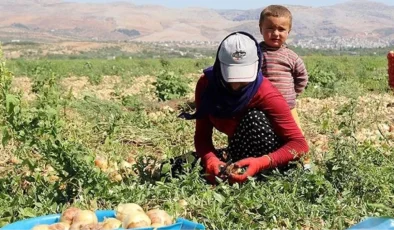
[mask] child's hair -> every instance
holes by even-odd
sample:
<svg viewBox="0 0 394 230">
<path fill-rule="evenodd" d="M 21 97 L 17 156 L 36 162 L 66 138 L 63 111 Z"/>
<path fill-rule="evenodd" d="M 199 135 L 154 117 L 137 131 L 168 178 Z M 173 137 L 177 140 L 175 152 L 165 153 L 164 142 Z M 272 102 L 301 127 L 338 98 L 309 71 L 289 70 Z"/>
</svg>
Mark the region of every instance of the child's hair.
<svg viewBox="0 0 394 230">
<path fill-rule="evenodd" d="M 261 12 L 259 22 L 260 27 L 264 21 L 264 19 L 271 16 L 274 17 L 285 17 L 289 19 L 289 28 L 291 31 L 292 23 L 292 15 L 290 11 L 285 7 L 281 5 L 269 5 Z"/>
</svg>

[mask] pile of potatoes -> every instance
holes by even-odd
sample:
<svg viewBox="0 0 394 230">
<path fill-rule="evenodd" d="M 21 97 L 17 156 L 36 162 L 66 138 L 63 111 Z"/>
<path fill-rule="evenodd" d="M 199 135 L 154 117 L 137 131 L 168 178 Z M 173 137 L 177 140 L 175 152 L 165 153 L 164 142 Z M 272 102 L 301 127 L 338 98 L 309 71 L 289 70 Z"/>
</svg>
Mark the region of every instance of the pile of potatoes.
<svg viewBox="0 0 394 230">
<path fill-rule="evenodd" d="M 172 218 L 166 211 L 159 209 L 153 209 L 146 212 L 138 204 L 130 203 L 119 204 L 115 210 L 116 218 L 106 218 L 103 222 L 99 222 L 95 212 L 88 210 L 83 210 L 73 207 L 66 209 L 62 214 L 58 223 L 47 225 L 37 225 L 31 229 L 33 230 L 111 230 L 121 228 L 128 229 L 144 227 L 152 227 L 156 228 L 170 225 L 174 223 Z"/>
</svg>

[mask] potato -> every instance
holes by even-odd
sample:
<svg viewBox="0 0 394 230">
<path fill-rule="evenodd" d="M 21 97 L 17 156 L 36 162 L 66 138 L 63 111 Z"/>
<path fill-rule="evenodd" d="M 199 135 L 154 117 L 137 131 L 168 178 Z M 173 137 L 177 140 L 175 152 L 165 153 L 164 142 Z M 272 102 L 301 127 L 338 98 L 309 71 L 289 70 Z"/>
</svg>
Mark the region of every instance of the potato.
<svg viewBox="0 0 394 230">
<path fill-rule="evenodd" d="M 74 223 L 79 223 L 92 224 L 96 224 L 98 223 L 98 219 L 96 215 L 93 211 L 87 210 L 81 210 L 75 215 L 72 221 Z"/>
<path fill-rule="evenodd" d="M 61 222 L 57 222 L 59 223 L 52 224 L 49 226 L 49 230 L 68 230 L 70 229 L 70 225 L 69 223 Z"/>
<path fill-rule="evenodd" d="M 103 226 L 103 224 L 101 223 L 92 223 L 88 224 L 82 224 L 80 228 L 80 230 L 101 230 Z"/>
<path fill-rule="evenodd" d="M 127 160 L 127 162 L 133 165 L 137 163 L 136 162 L 134 156 L 129 156 Z"/>
<path fill-rule="evenodd" d="M 178 204 L 181 206 L 179 207 L 185 208 L 188 204 L 186 200 L 182 199 L 178 201 Z"/>
<path fill-rule="evenodd" d="M 119 220 L 115 218 L 108 218 L 104 220 L 102 229 L 105 230 L 110 230 L 120 228 L 122 226 L 122 222 Z"/>
<path fill-rule="evenodd" d="M 81 211 L 81 209 L 74 207 L 69 207 L 71 208 L 67 208 L 62 214 L 60 218 L 60 222 L 62 222 L 67 223 L 71 225 L 72 223 L 72 221 L 75 215 L 80 211 Z"/>
<path fill-rule="evenodd" d="M 160 227 L 162 227 L 166 226 L 166 225 L 158 223 L 152 223 L 151 227 L 155 228 L 154 229 L 154 230 Z"/>
<path fill-rule="evenodd" d="M 69 230 L 80 230 L 83 225 L 85 225 L 85 223 L 75 222 L 73 223 L 72 223 Z"/>
<path fill-rule="evenodd" d="M 51 176 L 47 177 L 49 182 L 54 183 L 60 180 L 60 177 L 55 175 L 49 175 Z"/>
<path fill-rule="evenodd" d="M 173 221 L 171 217 L 166 211 L 159 209 L 152 209 L 147 212 L 148 217 L 151 219 L 152 224 L 156 224 L 169 225 L 173 223 Z"/>
<path fill-rule="evenodd" d="M 117 172 L 114 172 L 110 174 L 110 177 L 111 181 L 118 182 L 122 181 L 123 179 L 121 175 Z"/>
<path fill-rule="evenodd" d="M 125 204 L 119 204 L 116 209 L 115 211 L 116 213 L 116 218 L 121 221 L 123 222 L 124 218 L 126 217 L 128 213 L 136 212 L 136 211 L 140 212 L 144 212 L 142 208 L 142 207 L 137 204 L 131 203 L 127 203 Z"/>
<path fill-rule="evenodd" d="M 151 225 L 151 220 L 146 213 L 139 211 L 135 211 L 127 214 L 127 216 L 125 216 L 122 225 L 122 227 L 127 229 L 128 228 L 148 227 Z"/>
<path fill-rule="evenodd" d="M 102 226 L 102 223 L 95 223 L 79 222 L 74 222 L 70 227 L 70 229 L 68 230 L 101 230 Z"/>
<path fill-rule="evenodd" d="M 244 170 L 244 169 L 238 167 L 234 164 L 229 164 L 231 165 L 227 166 L 226 170 L 226 174 L 228 175 L 233 174 L 239 174 L 237 175 L 243 174 Z"/>
<path fill-rule="evenodd" d="M 31 230 L 49 230 L 49 225 L 42 224 L 44 225 L 38 225 L 34 226 Z"/>
<path fill-rule="evenodd" d="M 123 160 L 120 165 L 120 169 L 124 170 L 131 169 L 132 169 L 133 165 L 133 164 L 130 163 L 124 160 Z"/>
<path fill-rule="evenodd" d="M 101 156 L 97 156 L 95 160 L 94 161 L 95 165 L 103 171 L 106 171 L 108 167 L 108 162 L 106 158 Z"/>
</svg>

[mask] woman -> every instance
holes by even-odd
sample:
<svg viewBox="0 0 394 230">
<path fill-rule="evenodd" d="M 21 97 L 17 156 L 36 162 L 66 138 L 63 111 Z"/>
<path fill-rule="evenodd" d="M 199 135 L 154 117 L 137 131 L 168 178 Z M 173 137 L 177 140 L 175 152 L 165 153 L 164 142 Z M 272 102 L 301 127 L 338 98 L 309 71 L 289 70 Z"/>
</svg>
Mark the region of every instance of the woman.
<svg viewBox="0 0 394 230">
<path fill-rule="evenodd" d="M 213 146 L 212 137 L 213 127 L 228 135 L 229 143 L 227 154 L 234 163 L 236 167 L 247 169 L 242 175 L 232 173 L 228 175 L 229 182 L 245 183 L 249 176 L 253 177 L 261 171 L 277 167 L 286 166 L 291 161 L 299 159 L 303 154 L 308 152 L 308 144 L 293 118 L 286 101 L 277 89 L 266 79 L 262 75 L 260 69 L 262 58 L 258 43 L 250 34 L 243 32 L 234 32 L 227 36 L 220 44 L 214 65 L 204 71 L 203 75 L 198 81 L 195 92 L 196 112 L 192 115 L 184 113 L 180 116 L 187 119 L 196 119 L 195 140 L 196 155 L 200 157 L 209 182 L 215 183 L 215 177 L 222 177 L 221 168 L 226 166 L 223 158 Z"/>
</svg>

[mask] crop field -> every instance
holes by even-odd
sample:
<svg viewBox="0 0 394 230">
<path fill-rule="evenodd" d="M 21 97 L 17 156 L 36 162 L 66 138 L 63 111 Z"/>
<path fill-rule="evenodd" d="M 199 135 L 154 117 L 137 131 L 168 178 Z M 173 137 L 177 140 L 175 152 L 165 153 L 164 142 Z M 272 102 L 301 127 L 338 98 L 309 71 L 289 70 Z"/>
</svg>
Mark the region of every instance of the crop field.
<svg viewBox="0 0 394 230">
<path fill-rule="evenodd" d="M 302 126 L 309 144 L 312 167 L 311 171 L 305 171 L 299 167 L 283 172 L 273 171 L 262 181 L 250 181 L 243 185 L 230 185 L 225 182 L 213 187 L 207 184 L 200 175 L 200 167 L 186 167 L 187 172 L 173 179 L 165 166 L 160 172 L 160 163 L 193 150 L 194 122 L 176 118 L 182 110 L 193 111 L 193 88 L 203 69 L 213 63 L 213 59 L 182 59 L 50 60 L 2 59 L 0 67 L 0 110 L 1 116 L 0 179 L 0 226 L 26 218 L 61 212 L 70 205 L 85 209 L 113 209 L 120 203 L 131 202 L 140 204 L 144 209 L 161 207 L 173 216 L 186 218 L 205 225 L 207 229 L 344 229 L 370 216 L 394 216 L 394 97 L 387 85 L 387 61 L 385 56 L 305 56 L 304 60 L 310 76 L 308 87 L 297 102 Z M 226 137 L 215 131 L 214 141 L 217 148 L 226 146 Z"/>
</svg>

